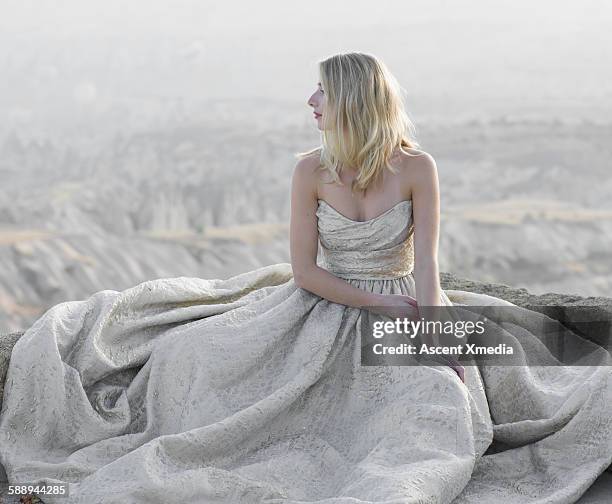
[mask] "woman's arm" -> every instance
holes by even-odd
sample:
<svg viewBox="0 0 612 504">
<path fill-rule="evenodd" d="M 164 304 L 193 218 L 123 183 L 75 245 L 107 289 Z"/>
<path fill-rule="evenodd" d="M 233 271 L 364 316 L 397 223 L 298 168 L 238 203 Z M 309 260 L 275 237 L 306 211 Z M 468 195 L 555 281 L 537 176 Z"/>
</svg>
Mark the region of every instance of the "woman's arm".
<svg viewBox="0 0 612 504">
<path fill-rule="evenodd" d="M 414 235 L 414 273 L 417 304 L 420 317 L 427 321 L 438 321 L 440 313 L 433 307 L 442 305 L 438 266 L 439 204 L 439 194 L 437 168 L 434 160 L 429 154 L 424 153 L 415 160 L 412 173 L 413 179 L 412 199 L 413 203 Z M 430 331 L 423 334 L 423 342 L 437 346 L 440 342 L 439 334 L 435 331 Z"/>
<path fill-rule="evenodd" d="M 440 213 L 439 185 L 436 162 L 431 155 L 424 153 L 415 164 L 413 175 L 413 188 L 412 192 L 414 225 L 415 229 L 414 244 L 415 259 L 414 272 L 416 294 L 419 316 L 426 320 L 445 320 L 449 314 L 444 309 L 428 308 L 433 307 L 443 306 L 439 277 L 438 252 Z M 451 356 L 436 355 L 433 359 L 452 368 L 457 374 L 462 382 L 465 383 L 465 371 L 462 365 Z M 422 335 L 424 343 L 435 345 L 453 343 L 458 343 L 451 341 L 454 336 L 449 336 L 432 331 Z"/>
<path fill-rule="evenodd" d="M 431 155 L 425 153 L 416 161 L 413 173 L 413 187 L 412 194 L 414 227 L 415 231 L 414 242 L 414 252 L 415 258 L 414 273 L 417 302 L 419 306 L 443 306 L 440 287 L 438 261 L 438 243 L 439 237 L 440 207 L 439 186 L 436 163 Z"/>
<path fill-rule="evenodd" d="M 317 178 L 316 169 L 318 161 L 312 157 L 299 160 L 295 167 L 292 179 L 291 200 L 290 243 L 291 262 L 295 284 L 300 287 L 331 301 L 353 307 L 374 306 L 382 302 L 379 295 L 357 288 L 345 280 L 338 277 L 316 264 L 318 245 L 318 232 L 316 212 L 318 203 Z"/>
<path fill-rule="evenodd" d="M 427 321 L 438 321 L 443 322 L 448 320 L 449 312 L 444 308 L 434 308 L 444 306 L 441 295 L 438 262 L 438 252 L 440 209 L 439 184 L 436 164 L 432 156 L 426 153 L 419 158 L 414 170 L 413 197 L 413 214 L 415 230 L 414 246 L 415 250 L 415 260 L 414 273 L 416 294 L 419 316 Z M 435 330 L 423 335 L 424 341 L 429 344 L 438 345 L 456 344 L 457 342 L 453 335 L 441 334 Z M 457 366 L 456 370 L 460 368 L 459 364 L 455 362 Z"/>
</svg>

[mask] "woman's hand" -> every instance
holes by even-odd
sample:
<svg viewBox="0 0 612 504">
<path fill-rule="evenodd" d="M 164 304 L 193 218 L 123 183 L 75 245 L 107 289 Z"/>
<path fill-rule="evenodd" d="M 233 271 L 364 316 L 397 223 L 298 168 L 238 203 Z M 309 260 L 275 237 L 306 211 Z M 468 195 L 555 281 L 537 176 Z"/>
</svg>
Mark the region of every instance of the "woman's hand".
<svg viewBox="0 0 612 504">
<path fill-rule="evenodd" d="M 375 294 L 370 306 L 366 307 L 370 312 L 394 318 L 407 318 L 410 320 L 416 320 L 419 318 L 417 300 L 409 295 L 391 294 Z"/>
<path fill-rule="evenodd" d="M 457 374 L 462 382 L 465 383 L 465 370 L 463 366 L 455 359 L 449 356 L 443 355 L 439 355 L 435 357 L 435 360 L 443 364 L 452 368 Z"/>
<path fill-rule="evenodd" d="M 452 365 L 451 366 L 451 367 L 458 375 L 461 381 L 465 384 L 465 371 L 464 367 L 461 364 L 457 363 Z"/>
<path fill-rule="evenodd" d="M 465 383 L 465 370 L 464 368 L 459 362 L 452 358 L 448 357 L 449 365 L 457 374 L 463 383 Z"/>
</svg>

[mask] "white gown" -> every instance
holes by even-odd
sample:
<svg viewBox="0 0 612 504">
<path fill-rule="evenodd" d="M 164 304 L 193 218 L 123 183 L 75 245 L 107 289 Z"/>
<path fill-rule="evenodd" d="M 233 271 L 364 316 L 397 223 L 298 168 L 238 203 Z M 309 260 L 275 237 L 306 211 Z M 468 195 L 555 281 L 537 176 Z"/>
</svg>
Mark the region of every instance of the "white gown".
<svg viewBox="0 0 612 504">
<path fill-rule="evenodd" d="M 526 366 L 465 366 L 465 385 L 451 368 L 440 366 L 360 366 L 360 322 L 363 310 L 331 302 L 295 285 L 290 264 L 281 262 L 226 279 L 166 278 L 152 280 L 123 291 L 103 290 L 82 301 L 63 302 L 51 308 L 25 332 L 14 347 L 7 374 L 0 423 L 0 458 L 10 483 L 69 483 L 70 497 L 41 497 L 45 503 L 169 503 L 468 504 L 567 504 L 575 502 L 612 462 L 612 371 L 609 354 L 598 354 L 596 366 L 550 368 L 541 374 Z M 347 219 L 321 199 L 317 213 L 322 252 L 321 265 L 360 288 L 375 292 L 414 295 L 412 201 L 403 201 L 376 218 L 362 222 Z M 442 294 L 444 304 L 509 305 L 499 298 L 449 289 Z M 537 337 L 529 332 L 545 316 L 526 310 L 516 341 L 528 343 Z M 484 455 L 494 439 L 509 449 Z"/>
</svg>

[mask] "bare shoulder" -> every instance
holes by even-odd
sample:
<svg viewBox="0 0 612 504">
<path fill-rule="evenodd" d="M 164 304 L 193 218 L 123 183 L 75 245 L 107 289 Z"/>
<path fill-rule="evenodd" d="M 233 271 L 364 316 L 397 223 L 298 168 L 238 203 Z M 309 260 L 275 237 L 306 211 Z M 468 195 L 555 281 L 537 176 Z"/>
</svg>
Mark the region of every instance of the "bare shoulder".
<svg viewBox="0 0 612 504">
<path fill-rule="evenodd" d="M 307 156 L 300 158 L 296 163 L 293 174 L 294 185 L 304 191 L 308 189 L 316 192 L 318 180 L 318 175 L 317 170 L 320 165 L 319 156 L 318 152 L 316 152 Z"/>
<path fill-rule="evenodd" d="M 400 161 L 399 163 L 403 181 L 409 195 L 413 195 L 413 189 L 429 181 L 435 181 L 437 178 L 437 168 L 435 160 L 432 155 L 424 151 L 416 149 L 411 149 L 403 148 L 399 155 Z"/>
<path fill-rule="evenodd" d="M 315 174 L 316 170 L 320 165 L 320 156 L 318 151 L 303 157 L 298 160 L 295 167 L 296 171 L 304 172 L 307 174 Z"/>
<path fill-rule="evenodd" d="M 435 161 L 432 155 L 424 151 L 416 149 L 410 149 L 404 148 L 399 152 L 400 163 L 404 171 L 426 171 L 436 167 Z"/>
</svg>

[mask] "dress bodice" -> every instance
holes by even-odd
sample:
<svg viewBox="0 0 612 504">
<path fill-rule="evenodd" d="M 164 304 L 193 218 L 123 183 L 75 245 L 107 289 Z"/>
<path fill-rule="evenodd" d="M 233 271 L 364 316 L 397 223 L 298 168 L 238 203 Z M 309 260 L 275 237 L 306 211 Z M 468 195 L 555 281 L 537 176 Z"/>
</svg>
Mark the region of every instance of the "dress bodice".
<svg viewBox="0 0 612 504">
<path fill-rule="evenodd" d="M 319 265 L 341 278 L 374 279 L 386 279 L 402 277 L 412 273 L 414 265 L 414 253 L 413 242 L 414 230 L 411 200 L 403 200 L 378 216 L 365 221 L 356 221 L 341 214 L 324 200 L 319 199 L 317 211 L 319 239 L 321 251 Z"/>
</svg>

